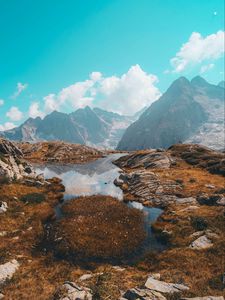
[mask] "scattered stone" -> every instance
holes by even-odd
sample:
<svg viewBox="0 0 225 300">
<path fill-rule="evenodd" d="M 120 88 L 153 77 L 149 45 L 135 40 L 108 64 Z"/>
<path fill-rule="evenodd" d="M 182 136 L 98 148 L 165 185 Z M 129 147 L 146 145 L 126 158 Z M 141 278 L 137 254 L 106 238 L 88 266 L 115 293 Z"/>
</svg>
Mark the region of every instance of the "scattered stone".
<svg viewBox="0 0 225 300">
<path fill-rule="evenodd" d="M 93 275 L 91 274 L 85 274 L 81 276 L 80 276 L 79 280 L 82 281 L 88 280 L 89 279 L 93 277 Z"/>
<path fill-rule="evenodd" d="M 162 293 L 173 293 L 180 292 L 184 290 L 188 290 L 190 288 L 186 286 L 181 284 L 169 283 L 161 281 L 155 279 L 151 276 L 150 275 L 145 284 L 145 287 L 151 290 L 156 291 Z"/>
<path fill-rule="evenodd" d="M 0 213 L 3 213 L 7 211 L 8 207 L 8 206 L 6 202 L 0 201 Z"/>
<path fill-rule="evenodd" d="M 19 267 L 19 264 L 17 260 L 13 259 L 13 260 L 4 264 L 0 265 L 0 284 L 3 284 L 7 279 L 11 279 L 13 275 Z"/>
<path fill-rule="evenodd" d="M 189 247 L 196 250 L 206 249 L 212 247 L 213 245 L 212 241 L 205 235 L 202 236 L 198 238 L 194 241 L 193 241 Z"/>
<path fill-rule="evenodd" d="M 92 295 L 90 289 L 83 287 L 78 286 L 76 283 L 67 281 L 55 292 L 54 299 L 57 300 L 92 300 Z"/>
<path fill-rule="evenodd" d="M 223 197 L 219 199 L 216 201 L 217 206 L 218 205 L 225 206 L 225 197 Z"/>
<path fill-rule="evenodd" d="M 210 189 L 214 189 L 216 187 L 213 185 L 209 184 L 205 184 L 205 188 L 206 187 Z"/>
<path fill-rule="evenodd" d="M 144 289 L 134 288 L 129 290 L 122 296 L 123 297 L 119 300 L 125 299 L 132 300 L 166 300 L 166 298 L 160 293 L 156 291 L 152 291 L 148 289 Z"/>
<path fill-rule="evenodd" d="M 182 298 L 181 300 L 224 300 L 224 297 L 222 296 L 205 296 L 203 297 L 186 298 Z"/>
<path fill-rule="evenodd" d="M 122 268 L 118 266 L 113 266 L 112 268 L 116 271 L 121 272 L 125 271 L 125 268 Z"/>
<path fill-rule="evenodd" d="M 4 296 L 1 292 L 0 295 L 0 300 L 4 298 Z"/>
</svg>

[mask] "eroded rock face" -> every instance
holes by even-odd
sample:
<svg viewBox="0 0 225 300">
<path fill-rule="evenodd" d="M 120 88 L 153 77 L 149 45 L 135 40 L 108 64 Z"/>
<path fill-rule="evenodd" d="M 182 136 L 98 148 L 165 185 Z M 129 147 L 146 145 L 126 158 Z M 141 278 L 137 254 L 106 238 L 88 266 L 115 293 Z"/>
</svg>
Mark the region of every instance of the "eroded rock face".
<svg viewBox="0 0 225 300">
<path fill-rule="evenodd" d="M 0 265 L 0 284 L 3 284 L 7 279 L 11 279 L 13 275 L 19 267 L 19 265 L 18 261 L 14 259 L 14 260 L 11 261 L 4 264 Z"/>
<path fill-rule="evenodd" d="M 36 175 L 35 174 L 32 167 L 25 162 L 23 160 L 23 155 L 20 149 L 13 143 L 5 139 L 1 138 L 0 139 L 0 178 L 6 178 L 10 180 L 15 179 L 20 179 L 26 176 L 34 177 Z"/>
<path fill-rule="evenodd" d="M 93 299 L 92 296 L 90 289 L 83 287 L 78 286 L 76 283 L 72 282 L 66 281 L 56 292 L 54 296 L 54 300 L 91 300 Z"/>
</svg>

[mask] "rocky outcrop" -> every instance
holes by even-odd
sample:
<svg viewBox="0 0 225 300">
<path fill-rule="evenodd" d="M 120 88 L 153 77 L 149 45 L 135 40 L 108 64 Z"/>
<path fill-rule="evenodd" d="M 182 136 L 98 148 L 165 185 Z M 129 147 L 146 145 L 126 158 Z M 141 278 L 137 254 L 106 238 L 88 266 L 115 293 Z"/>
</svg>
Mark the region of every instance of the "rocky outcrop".
<svg viewBox="0 0 225 300">
<path fill-rule="evenodd" d="M 153 276 L 149 276 L 145 284 L 145 288 L 135 288 L 131 289 L 124 293 L 121 299 L 120 300 L 126 299 L 130 300 L 134 300 L 138 299 L 143 300 L 166 300 L 166 298 L 163 294 L 170 294 L 179 293 L 190 289 L 185 285 L 181 284 L 169 283 L 162 281 L 158 280 L 153 274 Z M 158 274 L 159 276 L 160 278 L 160 274 Z"/>
<path fill-rule="evenodd" d="M 103 152 L 94 148 L 83 145 L 66 143 L 67 142 L 41 142 L 37 143 L 20 143 L 19 145 L 23 152 L 25 158 L 30 161 L 34 162 L 43 163 L 41 162 L 47 163 L 45 162 L 54 163 L 84 163 L 98 158 L 103 156 Z"/>
<path fill-rule="evenodd" d="M 0 179 L 4 181 L 4 178 L 9 180 L 16 179 L 20 179 L 26 176 L 33 177 L 35 176 L 35 174 L 32 167 L 23 160 L 23 155 L 20 149 L 13 143 L 5 139 L 0 138 Z"/>
<path fill-rule="evenodd" d="M 11 261 L 4 264 L 0 265 L 0 285 L 4 283 L 7 279 L 11 279 L 19 267 L 19 265 L 18 261 L 14 259 L 14 260 Z"/>
<path fill-rule="evenodd" d="M 83 287 L 78 286 L 76 283 L 72 282 L 66 281 L 56 292 L 54 296 L 54 300 L 91 300 L 93 299 L 92 296 L 90 289 Z"/>
<path fill-rule="evenodd" d="M 148 151 L 138 152 L 132 153 L 127 156 L 123 156 L 114 162 L 114 164 L 115 164 L 121 168 L 129 168 L 133 169 L 142 167 L 146 169 L 166 169 L 170 168 L 171 165 L 175 163 L 175 159 L 170 156 L 169 154 L 164 151 L 160 150 L 146 150 Z"/>
<path fill-rule="evenodd" d="M 172 156 L 179 157 L 181 158 L 189 164 L 193 165 L 194 166 L 206 169 L 208 171 L 213 174 L 217 174 L 225 176 L 225 153 L 219 152 L 220 151 L 215 151 L 203 146 L 190 144 L 176 144 L 178 145 L 174 145 L 169 148 L 170 151 Z"/>
</svg>

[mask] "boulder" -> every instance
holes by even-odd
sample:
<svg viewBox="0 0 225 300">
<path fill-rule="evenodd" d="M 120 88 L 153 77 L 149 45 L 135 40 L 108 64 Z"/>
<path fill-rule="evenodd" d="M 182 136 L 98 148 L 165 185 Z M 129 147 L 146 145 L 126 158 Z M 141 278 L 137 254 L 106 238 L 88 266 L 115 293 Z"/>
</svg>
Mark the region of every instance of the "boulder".
<svg viewBox="0 0 225 300">
<path fill-rule="evenodd" d="M 156 291 L 152 291 L 147 289 L 145 289 L 134 288 L 129 290 L 124 294 L 123 295 L 121 299 L 136 300 L 166 300 L 166 298 L 160 293 Z"/>
<path fill-rule="evenodd" d="M 188 289 L 190 288 L 186 286 L 181 284 L 169 283 L 158 280 L 157 280 L 151 276 L 150 275 L 145 284 L 145 287 L 149 289 L 150 290 L 156 291 L 162 293 L 168 293 L 170 294 L 183 291 Z"/>
<path fill-rule="evenodd" d="M 83 287 L 78 286 L 76 283 L 72 282 L 66 281 L 56 292 L 54 296 L 54 300 L 91 300 L 93 299 L 92 296 L 90 289 Z"/>
<path fill-rule="evenodd" d="M 207 249 L 213 246 L 213 244 L 211 240 L 206 236 L 208 235 L 204 235 L 202 236 L 201 236 L 192 242 L 190 246 L 189 247 L 193 249 L 198 250 Z"/>
<path fill-rule="evenodd" d="M 11 279 L 13 275 L 19 267 L 19 264 L 17 260 L 13 259 L 13 260 L 4 264 L 0 265 L 0 284 L 3 284 L 7 279 Z"/>
</svg>

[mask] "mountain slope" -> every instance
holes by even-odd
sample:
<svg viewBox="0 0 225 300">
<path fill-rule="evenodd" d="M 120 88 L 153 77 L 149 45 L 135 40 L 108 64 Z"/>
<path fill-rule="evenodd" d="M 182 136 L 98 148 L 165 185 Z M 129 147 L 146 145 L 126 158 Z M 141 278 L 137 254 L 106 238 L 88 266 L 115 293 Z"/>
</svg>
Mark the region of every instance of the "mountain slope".
<svg viewBox="0 0 225 300">
<path fill-rule="evenodd" d="M 185 78 L 183 77 L 177 79 L 161 97 L 158 101 L 154 102 L 140 117 L 137 121 L 128 127 L 117 148 L 121 150 L 133 150 L 149 148 L 166 148 L 173 144 L 183 141 L 190 137 L 200 126 L 208 118 L 207 114 L 199 103 L 194 98 L 195 94 L 195 90 L 192 84 Z"/>
<path fill-rule="evenodd" d="M 79 109 L 72 113 L 68 114 L 55 111 L 45 117 L 43 120 L 39 117 L 35 119 L 30 118 L 20 126 L 11 130 L 9 130 L 0 133 L 2 136 L 11 140 L 35 142 L 40 141 L 63 141 L 73 143 L 77 143 L 106 148 L 115 148 L 122 136 L 125 130 L 135 119 L 135 117 L 129 117 L 110 112 L 97 108 L 92 109 L 88 106 L 82 109 Z"/>
</svg>

